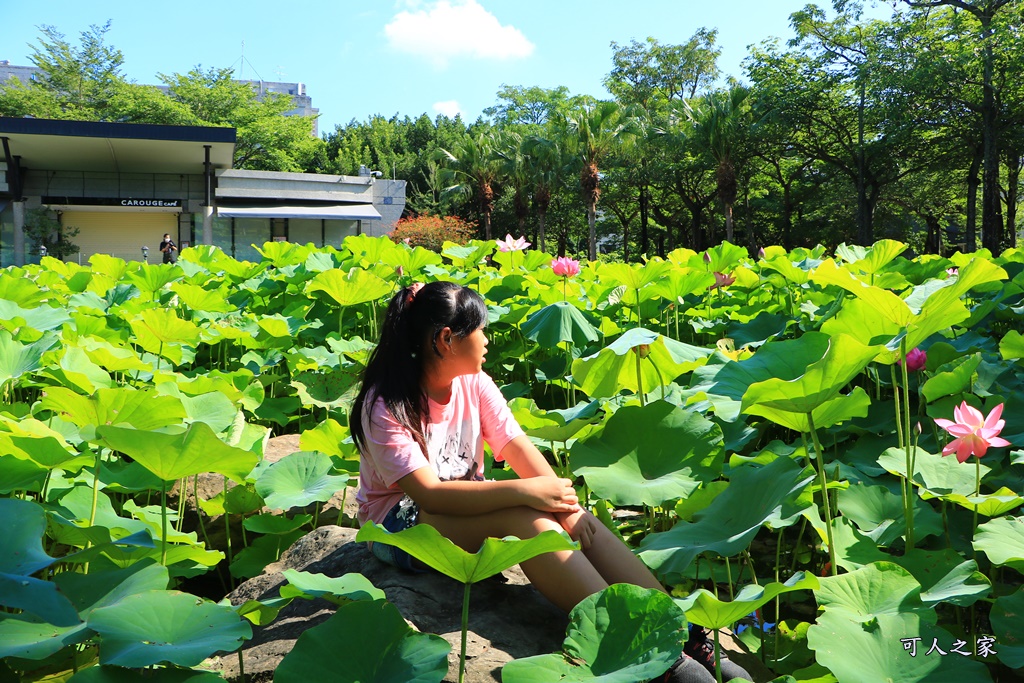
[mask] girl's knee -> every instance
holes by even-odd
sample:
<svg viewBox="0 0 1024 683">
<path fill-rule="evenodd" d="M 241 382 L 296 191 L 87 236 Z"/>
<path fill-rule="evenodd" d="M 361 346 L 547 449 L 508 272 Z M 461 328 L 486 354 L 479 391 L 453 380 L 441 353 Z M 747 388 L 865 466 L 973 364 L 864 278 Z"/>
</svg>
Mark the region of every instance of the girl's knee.
<svg viewBox="0 0 1024 683">
<path fill-rule="evenodd" d="M 561 530 L 561 526 L 551 513 L 540 511 L 527 507 L 515 507 L 502 512 L 509 527 L 508 534 L 524 538 L 535 536 L 547 530 Z"/>
</svg>

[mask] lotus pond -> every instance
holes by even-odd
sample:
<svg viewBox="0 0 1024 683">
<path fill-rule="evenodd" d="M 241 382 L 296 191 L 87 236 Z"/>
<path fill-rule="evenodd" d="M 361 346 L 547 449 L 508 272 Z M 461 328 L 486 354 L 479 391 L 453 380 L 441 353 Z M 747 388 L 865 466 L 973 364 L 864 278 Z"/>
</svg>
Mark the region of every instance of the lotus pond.
<svg viewBox="0 0 1024 683">
<path fill-rule="evenodd" d="M 391 293 L 408 282 L 449 278 L 480 291 L 490 307 L 488 367 L 524 428 L 559 471 L 574 477 L 589 506 L 672 588 L 672 597 L 617 585 L 583 602 L 572 614 L 563 652 L 513 661 L 502 672 L 507 682 L 648 680 L 674 661 L 686 621 L 713 628 L 731 627 L 782 681 L 1012 681 L 1024 663 L 1024 573 L 1023 460 L 1024 251 L 904 258 L 905 244 L 889 241 L 835 251 L 769 248 L 755 260 L 728 242 L 702 253 L 680 250 L 641 265 L 599 262 L 576 268 L 533 250 L 497 251 L 495 243 L 448 244 L 441 255 L 376 238 L 352 237 L 338 249 L 267 242 L 259 263 L 237 262 L 211 246 L 185 249 L 177 264 L 152 265 L 96 255 L 87 267 L 55 261 L 0 271 L 0 524 L 0 680 L 98 682 L 220 680 L 201 666 L 212 655 L 230 656 L 289 601 L 324 597 L 338 604 L 336 616 L 305 633 L 275 673 L 275 681 L 304 681 L 344 669 L 372 682 L 440 681 L 447 673 L 447 641 L 410 630 L 382 593 L 359 574 L 334 577 L 291 571 L 278 599 L 234 605 L 218 599 L 319 524 L 353 522 L 322 513 L 324 502 L 354 483 L 359 461 L 348 438 L 347 410 Z M 529 541 L 495 541 L 473 556 L 443 545 L 426 527 L 392 535 L 370 525 L 359 533 L 410 549 L 435 548 L 433 565 L 467 586 L 530 556 L 571 543 L 553 532 Z M 271 434 L 299 434 L 300 451 L 271 464 L 263 455 Z M 201 493 L 198 481 L 224 483 L 216 494 Z"/>
</svg>

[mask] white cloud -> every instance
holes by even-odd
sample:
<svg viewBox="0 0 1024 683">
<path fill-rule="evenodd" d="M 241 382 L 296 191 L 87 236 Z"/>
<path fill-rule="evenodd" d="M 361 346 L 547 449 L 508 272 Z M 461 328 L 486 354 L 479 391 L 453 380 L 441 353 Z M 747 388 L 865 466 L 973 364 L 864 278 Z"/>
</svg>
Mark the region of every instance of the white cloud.
<svg viewBox="0 0 1024 683">
<path fill-rule="evenodd" d="M 427 4 L 419 3 L 407 4 L 411 9 L 400 12 L 383 28 L 389 44 L 392 49 L 428 59 L 440 68 L 446 66 L 451 59 L 463 57 L 501 60 L 527 57 L 533 53 L 534 45 L 514 26 L 501 24 L 498 19 L 475 0 L 438 0 Z"/>
<path fill-rule="evenodd" d="M 448 100 L 446 101 L 440 101 L 433 104 L 433 111 L 447 117 L 452 118 L 461 113 L 461 108 L 457 100 Z"/>
</svg>

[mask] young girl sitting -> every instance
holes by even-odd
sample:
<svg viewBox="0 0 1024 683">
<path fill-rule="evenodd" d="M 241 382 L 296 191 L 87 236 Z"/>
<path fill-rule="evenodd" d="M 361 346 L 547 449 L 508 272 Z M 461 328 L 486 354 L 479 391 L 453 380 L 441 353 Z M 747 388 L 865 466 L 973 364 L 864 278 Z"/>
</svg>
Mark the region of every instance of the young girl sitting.
<svg viewBox="0 0 1024 683">
<path fill-rule="evenodd" d="M 546 530 L 564 530 L 581 545 L 581 550 L 546 553 L 522 563 L 522 569 L 537 590 L 566 612 L 588 596 L 618 582 L 665 591 L 650 571 L 616 536 L 580 505 L 571 480 L 558 477 L 516 422 L 496 384 L 482 370 L 488 343 L 484 330 L 488 313 L 483 299 L 474 291 L 446 281 L 405 287 L 390 300 L 379 344 L 371 355 L 351 414 L 350 429 L 361 454 L 358 522 L 372 520 L 394 533 L 419 523 L 429 524 L 466 551 L 477 552 L 485 538 L 512 536 L 530 538 Z M 683 683 L 703 683 L 714 679 L 701 665 L 684 655 L 661 680 Z M 496 481 L 484 480 L 484 442 L 517 473 L 519 479 Z M 406 552 L 379 542 L 370 546 L 377 558 L 407 570 L 423 569 Z"/>
</svg>

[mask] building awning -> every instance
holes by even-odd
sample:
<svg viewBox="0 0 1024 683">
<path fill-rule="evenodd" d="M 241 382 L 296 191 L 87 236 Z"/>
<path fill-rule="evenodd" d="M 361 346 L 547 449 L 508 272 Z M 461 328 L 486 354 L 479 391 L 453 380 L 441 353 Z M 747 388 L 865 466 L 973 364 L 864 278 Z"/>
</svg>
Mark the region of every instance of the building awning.
<svg viewBox="0 0 1024 683">
<path fill-rule="evenodd" d="M 247 218 L 251 217 L 272 218 L 296 218 L 338 220 L 381 220 L 382 218 L 378 211 L 370 204 L 353 204 L 349 205 L 300 206 L 250 206 L 218 207 L 217 214 L 222 217 Z"/>
</svg>

